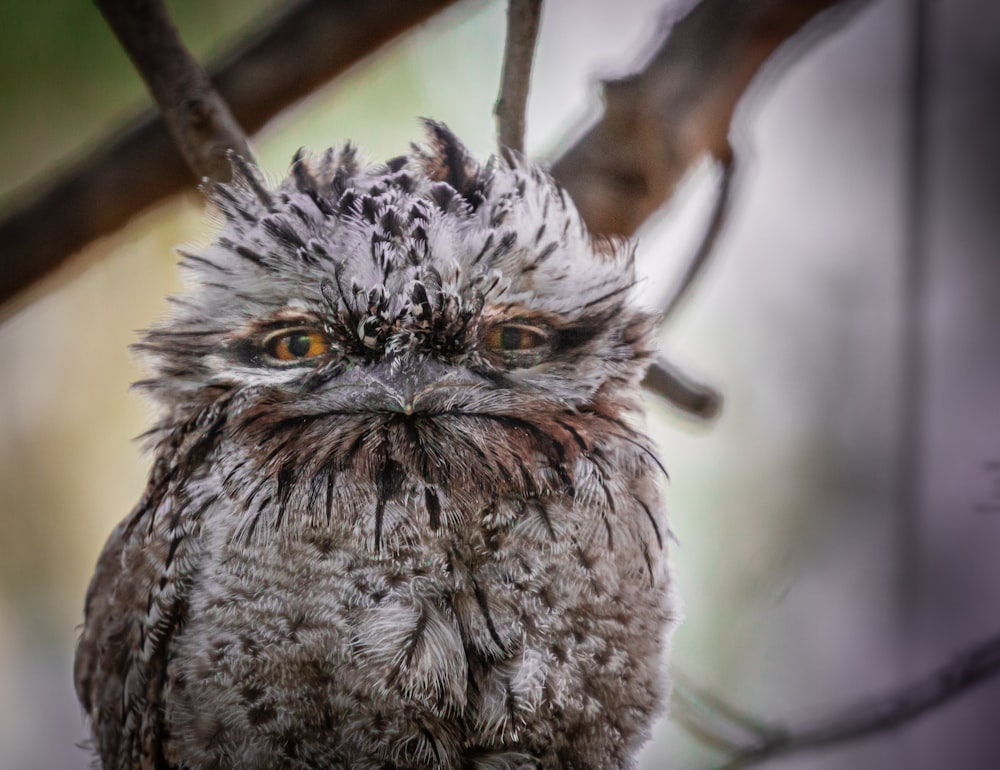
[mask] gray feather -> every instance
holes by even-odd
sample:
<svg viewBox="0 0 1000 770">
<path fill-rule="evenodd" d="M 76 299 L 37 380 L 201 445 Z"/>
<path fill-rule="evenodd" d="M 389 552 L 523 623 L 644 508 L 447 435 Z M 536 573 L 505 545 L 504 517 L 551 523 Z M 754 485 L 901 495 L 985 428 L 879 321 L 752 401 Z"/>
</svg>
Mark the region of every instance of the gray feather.
<svg viewBox="0 0 1000 770">
<path fill-rule="evenodd" d="M 541 169 L 519 160 L 478 164 L 444 125 L 428 123 L 429 143 L 384 165 L 365 165 L 351 144 L 315 157 L 297 154 L 289 178 L 272 190 L 255 168 L 241 163 L 234 182 L 207 190 L 225 221 L 209 248 L 181 255 L 191 283 L 169 319 L 147 332 L 137 346 L 153 373 L 141 384 L 161 408 L 161 419 L 149 436 L 155 460 L 145 497 L 108 540 L 90 588 L 76 664 L 77 691 L 90 718 L 98 758 L 106 769 L 320 768 L 631 768 L 669 689 L 662 658 L 674 611 L 665 551 L 660 462 L 645 433 L 639 383 L 651 357 L 653 319 L 633 306 L 631 244 L 594 244 L 568 198 Z"/>
</svg>

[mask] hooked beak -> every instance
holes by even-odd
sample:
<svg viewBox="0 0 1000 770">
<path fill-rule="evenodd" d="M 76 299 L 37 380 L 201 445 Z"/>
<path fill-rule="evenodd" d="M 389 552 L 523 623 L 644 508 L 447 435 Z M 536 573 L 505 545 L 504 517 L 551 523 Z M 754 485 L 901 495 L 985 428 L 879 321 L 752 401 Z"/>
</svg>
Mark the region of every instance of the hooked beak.
<svg viewBox="0 0 1000 770">
<path fill-rule="evenodd" d="M 471 372 L 466 368 L 444 364 L 431 358 L 417 360 L 407 359 L 391 359 L 369 366 L 358 367 L 349 374 L 357 376 L 358 382 L 366 391 L 364 398 L 373 402 L 374 410 L 409 416 L 416 414 L 446 410 L 472 388 L 482 389 L 491 384 L 489 380 Z"/>
</svg>

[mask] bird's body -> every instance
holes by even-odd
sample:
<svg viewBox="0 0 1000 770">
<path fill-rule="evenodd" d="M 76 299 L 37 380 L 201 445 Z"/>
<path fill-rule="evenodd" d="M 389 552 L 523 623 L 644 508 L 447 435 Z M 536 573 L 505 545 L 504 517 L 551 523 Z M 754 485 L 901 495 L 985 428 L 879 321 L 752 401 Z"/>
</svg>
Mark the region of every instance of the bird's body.
<svg viewBox="0 0 1000 770">
<path fill-rule="evenodd" d="M 673 612 L 665 556 L 659 464 L 643 432 L 638 385 L 650 352 L 651 318 L 630 307 L 631 253 L 594 249 L 569 201 L 542 173 L 526 165 L 478 167 L 446 128 L 431 123 L 431 147 L 380 167 L 360 167 L 350 148 L 295 165 L 291 179 L 272 193 L 247 169 L 239 182 L 213 191 L 228 223 L 207 253 L 186 257 L 200 283 L 166 324 L 149 332 L 141 346 L 152 355 L 155 377 L 145 383 L 166 410 L 152 438 L 156 458 L 144 498 L 110 537 L 91 585 L 76 666 L 77 690 L 92 722 L 96 750 L 107 770 L 176 770 L 304 768 L 630 768 L 663 702 L 666 683 L 661 656 Z"/>
</svg>

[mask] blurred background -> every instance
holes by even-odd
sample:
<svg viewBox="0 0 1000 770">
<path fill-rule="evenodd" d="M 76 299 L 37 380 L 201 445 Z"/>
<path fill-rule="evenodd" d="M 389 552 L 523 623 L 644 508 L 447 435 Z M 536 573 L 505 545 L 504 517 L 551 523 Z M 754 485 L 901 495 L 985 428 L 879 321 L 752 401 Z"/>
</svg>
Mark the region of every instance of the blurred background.
<svg viewBox="0 0 1000 770">
<path fill-rule="evenodd" d="M 909 219 L 913 2 L 875 0 L 829 35 L 807 38 L 767 73 L 741 108 L 736 143 L 741 162 L 734 209 L 707 272 L 662 336 L 665 351 L 724 392 L 725 409 L 713 424 L 694 424 L 651 396 L 654 430 L 672 479 L 667 495 L 678 546 L 673 553 L 687 616 L 674 637 L 674 662 L 696 681 L 763 718 L 795 727 L 889 690 L 929 670 L 975 640 L 1000 631 L 1000 42 L 1000 5 L 984 0 L 929 1 L 925 205 Z M 150 407 L 127 386 L 142 375 L 126 351 L 137 332 L 165 312 L 164 296 L 180 287 L 172 247 L 206 243 L 213 233 L 195 194 L 171 199 L 104 239 L 0 317 L 0 770 L 83 770 L 85 725 L 72 690 L 71 660 L 86 586 L 103 539 L 139 497 L 149 463 L 132 440 L 149 424 Z M 419 135 L 418 115 L 444 120 L 482 157 L 493 149 L 492 107 L 500 72 L 505 8 L 499 0 L 463 3 L 396 42 L 271 122 L 253 141 L 267 173 L 280 178 L 298 146 L 319 149 L 352 137 L 377 160 L 399 154 Z M 3 0 L 0 17 L 0 218 L 40 182 L 79 156 L 147 102 L 141 83 L 94 7 L 79 0 Z M 629 72 L 657 40 L 661 23 L 692 4 L 660 0 L 548 0 L 543 18 L 528 117 L 528 154 L 549 158 L 599 112 L 599 80 Z M 901 731 L 768 764 L 780 768 L 1000 768 L 1000 681 L 994 681 Z M 654 304 L 695 247 L 717 181 L 707 166 L 692 175 L 667 209 L 638 236 L 647 301 Z M 175 0 L 167 3 L 187 43 L 203 61 L 226 50 L 281 4 L 276 0 Z M 902 369 L 903 313 L 915 235 L 928 260 L 922 297 L 919 386 Z M 722 759 L 664 719 L 643 756 L 643 768 L 708 768 Z M 917 442 L 916 506 L 900 510 L 896 478 L 901 442 Z M 903 431 L 904 400 L 918 395 L 916 430 Z"/>
</svg>

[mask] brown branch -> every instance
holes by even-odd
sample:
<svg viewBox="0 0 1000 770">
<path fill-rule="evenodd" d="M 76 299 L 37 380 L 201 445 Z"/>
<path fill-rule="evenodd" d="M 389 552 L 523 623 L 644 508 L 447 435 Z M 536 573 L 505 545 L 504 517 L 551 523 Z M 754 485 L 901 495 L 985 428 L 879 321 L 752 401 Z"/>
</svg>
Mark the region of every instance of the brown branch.
<svg viewBox="0 0 1000 770">
<path fill-rule="evenodd" d="M 506 148 L 520 154 L 524 154 L 526 126 L 526 113 L 531 71 L 540 20 L 542 0 L 508 0 L 507 31 L 499 95 L 494 108 L 497 123 L 498 145 L 501 150 Z"/>
<path fill-rule="evenodd" d="M 734 754 L 752 741 L 756 743 L 775 740 L 787 734 L 782 728 L 762 722 L 754 716 L 723 700 L 710 691 L 696 684 L 685 675 L 683 671 L 675 670 L 673 674 L 674 681 L 670 707 L 670 718 L 699 741 L 728 755 Z"/>
<path fill-rule="evenodd" d="M 8 300 L 61 266 L 70 256 L 91 241 L 120 229 L 131 217 L 155 203 L 193 185 L 194 180 L 174 146 L 162 120 L 149 109 L 36 194 L 17 192 L 14 198 L 26 201 L 0 222 L 0 243 L 4 244 L 0 261 L 0 304 L 6 312 Z M 212 81 L 240 125 L 251 135 L 279 111 L 298 100 L 411 27 L 452 4 L 455 0 L 301 0 L 267 23 L 258 36 L 236 50 L 212 69 Z"/>
<path fill-rule="evenodd" d="M 728 734 L 730 725 L 716 717 L 713 713 L 704 711 L 698 705 L 687 700 L 685 692 L 675 684 L 670 698 L 670 719 L 701 744 L 725 754 L 731 754 L 739 750 L 742 744 Z"/>
<path fill-rule="evenodd" d="M 675 184 L 704 151 L 723 156 L 732 108 L 760 65 L 780 43 L 837 0 L 705 0 L 676 25 L 645 71 L 607 87 L 607 115 L 557 161 L 553 172 L 572 194 L 593 231 L 629 234 L 666 199 Z M 150 110 L 0 222 L 0 240 L 4 245 L 0 278 L 0 305 L 61 265 L 74 252 L 96 238 L 119 229 L 134 214 L 188 186 L 191 181 L 161 121 Z M 238 122 L 251 134 L 272 116 L 408 28 L 449 5 L 455 0 L 347 0 L 335 4 L 319 0 L 302 0 L 266 27 L 261 36 L 214 69 L 213 81 Z"/>
<path fill-rule="evenodd" d="M 227 154 L 232 151 L 247 159 L 252 159 L 247 139 L 226 103 L 214 89 L 207 74 L 184 46 L 161 0 L 96 0 L 96 4 L 140 73 L 156 103 L 177 148 L 194 175 L 227 182 L 232 176 Z"/>
<path fill-rule="evenodd" d="M 733 752 L 717 770 L 738 770 L 791 754 L 830 746 L 867 737 L 909 724 L 934 709 L 985 683 L 1000 674 L 1000 633 L 959 654 L 951 661 L 917 682 L 881 697 L 857 704 L 838 715 L 812 726 L 794 730 L 764 724 L 751 719 L 714 696 L 715 706 L 709 708 L 730 725 L 737 724 L 757 736 L 758 740 Z M 733 746 L 733 739 L 724 735 L 724 729 L 714 726 L 705 729 L 702 721 L 692 734 L 712 745 Z"/>
<path fill-rule="evenodd" d="M 722 394 L 708 384 L 701 382 L 660 356 L 649 369 L 643 384 L 649 390 L 661 396 L 687 415 L 705 421 L 713 420 L 721 410 L 723 403 Z M 715 204 L 705 231 L 698 246 L 673 290 L 665 302 L 661 317 L 665 322 L 674 314 L 708 263 L 727 218 L 731 197 L 735 160 L 732 156 L 721 162 L 722 172 Z"/>
<path fill-rule="evenodd" d="M 685 414 L 706 421 L 712 420 L 720 411 L 723 401 L 722 394 L 710 386 L 697 380 L 661 355 L 649 369 L 643 382 L 643 387 L 662 397 Z"/>
<path fill-rule="evenodd" d="M 855 7 L 862 4 L 855 0 L 703 0 L 675 25 L 642 72 L 604 84 L 604 117 L 554 163 L 553 173 L 567 189 L 593 232 L 630 235 L 660 207 L 690 168 L 706 153 L 724 161 L 730 157 L 729 132 L 734 108 L 761 67 L 780 46 L 821 13 L 834 6 Z"/>
<path fill-rule="evenodd" d="M 782 44 L 831 7 L 852 8 L 865 4 L 863 0 L 703 0 L 669 30 L 669 34 L 642 72 L 604 84 L 605 111 L 601 120 L 555 162 L 552 173 L 568 191 L 592 231 L 605 234 L 630 235 L 669 199 L 678 183 L 705 153 L 717 158 L 725 167 L 718 203 L 702 243 L 669 302 L 665 316 L 674 311 L 708 261 L 728 209 L 731 175 L 732 151 L 729 141 L 730 126 L 735 108 L 758 71 Z M 710 420 L 721 408 L 720 394 L 688 377 L 662 358 L 651 367 L 644 385 L 688 414 Z"/>
<path fill-rule="evenodd" d="M 908 53 L 907 130 L 904 145 L 906 171 L 902 180 L 903 218 L 901 317 L 899 327 L 900 368 L 897 377 L 897 422 L 895 484 L 896 590 L 899 611 L 904 624 L 914 609 L 922 549 L 921 532 L 923 517 L 921 498 L 926 470 L 922 464 L 927 450 L 927 433 L 928 325 L 930 251 L 927 226 L 930 203 L 928 180 L 930 105 L 928 93 L 929 81 L 931 18 L 927 0 L 915 0 L 908 5 L 910 49 Z"/>
<path fill-rule="evenodd" d="M 754 75 L 777 47 L 828 6 L 857 4 L 858 0 L 704 0 L 675 25 L 644 71 L 606 86 L 606 116 L 556 162 L 553 174 L 571 193 L 592 231 L 629 235 L 668 198 L 679 179 L 707 152 L 725 161 L 731 156 L 727 139 L 733 109 Z M 50 190 L 0 224 L 0 240 L 5 246 L 3 270 L 0 274 L 0 303 L 56 267 L 73 251 L 95 238 L 119 228 L 130 216 L 163 197 L 183 188 L 189 181 L 160 122 L 150 117 L 95 153 Z M 304 1 L 271 25 L 265 36 L 219 69 L 214 80 L 239 122 L 252 132 L 272 115 L 395 34 L 449 3 L 381 0 L 357 0 L 335 4 L 311 0 Z M 646 385 L 686 412 L 706 419 L 717 413 L 721 401 L 715 391 L 680 373 L 674 365 L 660 360 L 651 370 Z M 692 277 L 704 266 L 712 239 L 722 223 L 711 226 L 703 256 L 695 260 Z M 530 56 L 518 57 L 530 67 Z"/>
<path fill-rule="evenodd" d="M 734 176 L 735 159 L 731 154 L 727 159 L 720 161 L 721 169 L 721 177 L 715 203 L 707 227 L 697 248 L 669 297 L 664 304 L 663 319 L 668 320 L 676 311 L 695 283 L 698 277 L 707 265 L 710 257 L 714 252 L 715 245 L 727 219 L 731 197 Z"/>
</svg>

